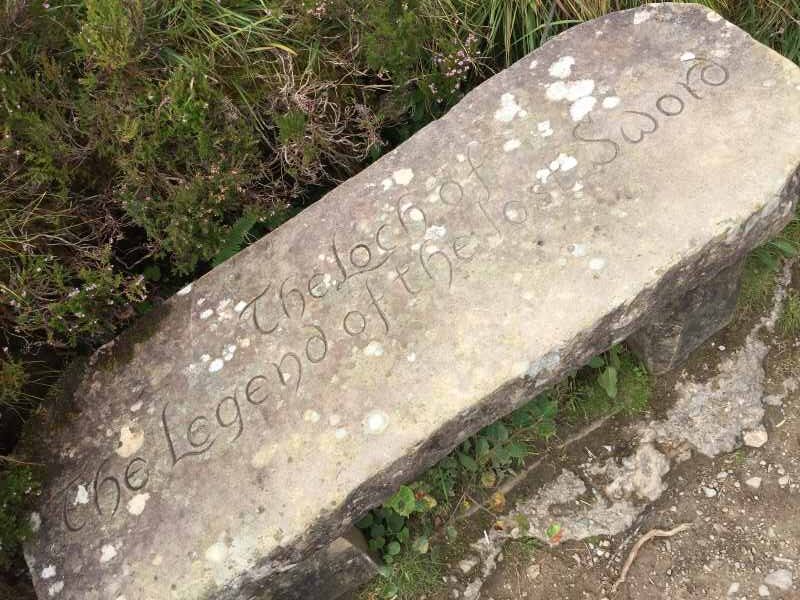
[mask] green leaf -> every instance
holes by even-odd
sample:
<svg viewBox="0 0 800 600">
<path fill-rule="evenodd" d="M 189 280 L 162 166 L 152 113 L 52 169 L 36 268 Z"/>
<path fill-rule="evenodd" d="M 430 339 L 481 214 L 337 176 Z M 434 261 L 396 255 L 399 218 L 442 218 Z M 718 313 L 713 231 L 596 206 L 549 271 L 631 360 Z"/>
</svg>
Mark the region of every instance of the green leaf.
<svg viewBox="0 0 800 600">
<path fill-rule="evenodd" d="M 510 434 L 507 427 L 501 422 L 496 422 L 496 433 L 498 441 L 504 441 L 508 440 Z"/>
<path fill-rule="evenodd" d="M 381 577 L 388 578 L 392 575 L 393 571 L 393 570 L 390 566 L 386 565 L 379 565 L 377 571 L 378 569 L 378 573 Z"/>
<path fill-rule="evenodd" d="M 385 600 L 391 600 L 396 597 L 399 593 L 399 587 L 394 583 L 388 583 L 384 588 L 383 592 L 383 596 Z"/>
<path fill-rule="evenodd" d="M 526 447 L 522 444 L 513 440 L 508 446 L 508 451 L 510 456 L 515 459 L 523 459 L 527 456 L 528 452 Z"/>
<path fill-rule="evenodd" d="M 797 246 L 788 240 L 784 239 L 777 239 L 770 242 L 769 243 L 770 246 L 774 247 L 786 256 L 788 257 L 792 257 L 798 254 L 798 250 Z"/>
<path fill-rule="evenodd" d="M 511 462 L 511 457 L 508 445 L 502 445 L 500 446 L 496 446 L 494 450 L 494 464 L 498 466 L 503 467 L 507 466 Z"/>
<path fill-rule="evenodd" d="M 617 370 L 621 369 L 621 361 L 619 355 L 619 346 L 613 345 L 609 351 L 609 364 Z"/>
<path fill-rule="evenodd" d="M 598 383 L 611 399 L 615 399 L 617 395 L 617 387 L 618 373 L 616 368 L 610 366 L 601 372 L 597 379 Z"/>
<path fill-rule="evenodd" d="M 457 455 L 459 461 L 463 468 L 472 473 L 477 472 L 479 468 L 479 466 L 473 458 L 462 452 L 458 452 Z"/>
<path fill-rule="evenodd" d="M 377 538 L 369 539 L 368 545 L 371 550 L 376 551 L 382 549 L 385 545 L 386 540 L 382 537 Z"/>
<path fill-rule="evenodd" d="M 370 528 L 373 524 L 375 519 L 373 513 L 371 512 L 355 523 L 355 526 L 360 529 L 366 529 Z"/>
<path fill-rule="evenodd" d="M 410 531 L 407 527 L 403 527 L 397 535 L 397 541 L 402 544 L 407 542 L 410 538 Z"/>
<path fill-rule="evenodd" d="M 400 543 L 396 541 L 392 541 L 387 545 L 386 549 L 386 553 L 390 556 L 395 556 L 400 553 L 402 548 Z"/>
<path fill-rule="evenodd" d="M 559 523 L 554 523 L 549 526 L 545 532 L 548 538 L 553 538 L 559 534 L 562 528 Z"/>
<path fill-rule="evenodd" d="M 385 526 L 381 524 L 377 523 L 370 528 L 369 535 L 372 538 L 379 538 L 385 536 Z"/>
<path fill-rule="evenodd" d="M 488 460 L 488 456 L 490 451 L 490 445 L 488 440 L 481 436 L 477 438 L 476 447 L 476 456 L 478 463 L 483 464 Z"/>
<path fill-rule="evenodd" d="M 413 490 L 407 486 L 401 486 L 397 493 L 390 498 L 386 505 L 400 515 L 407 518 L 416 508 L 416 499 Z"/>
<path fill-rule="evenodd" d="M 606 364 L 602 356 L 595 356 L 590 360 L 588 364 L 591 368 L 598 369 L 602 368 Z"/>
<path fill-rule="evenodd" d="M 426 554 L 429 549 L 429 539 L 425 536 L 418 536 L 414 541 L 412 545 L 412 549 L 416 552 L 420 554 Z"/>
<path fill-rule="evenodd" d="M 456 528 L 452 525 L 448 525 L 445 530 L 445 534 L 448 541 L 452 543 L 458 538 L 458 532 Z"/>
<path fill-rule="evenodd" d="M 388 510 L 386 516 L 386 523 L 389 530 L 395 533 L 401 531 L 404 526 L 406 522 L 406 518 L 393 510 Z"/>
</svg>

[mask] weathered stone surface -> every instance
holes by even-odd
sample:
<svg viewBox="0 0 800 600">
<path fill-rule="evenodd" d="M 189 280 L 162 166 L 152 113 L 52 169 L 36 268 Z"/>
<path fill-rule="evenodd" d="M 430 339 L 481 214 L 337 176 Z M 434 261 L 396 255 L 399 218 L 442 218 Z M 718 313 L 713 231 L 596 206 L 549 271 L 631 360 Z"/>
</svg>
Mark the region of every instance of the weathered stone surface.
<svg viewBox="0 0 800 600">
<path fill-rule="evenodd" d="M 797 194 L 800 157 L 800 71 L 707 9 L 693 5 L 656 5 L 620 13 L 574 28 L 475 90 L 448 114 L 294 219 L 172 298 L 157 323 L 117 343 L 79 387 L 73 411 L 41 430 L 40 457 L 53 471 L 40 512 L 41 526 L 27 554 L 40 597 L 83 600 L 246 599 L 269 588 L 270 579 L 330 543 L 350 522 L 469 435 L 659 315 L 683 295 L 735 263 L 788 220 Z"/>
<path fill-rule="evenodd" d="M 725 327 L 733 318 L 737 303 L 744 260 L 722 270 L 715 276 L 671 303 L 661 314 L 655 315 L 654 320 L 628 338 L 628 344 L 642 359 L 650 371 L 656 374 L 665 373 L 684 361 L 691 353 L 710 337 Z"/>
<path fill-rule="evenodd" d="M 319 597 L 323 593 L 326 600 L 335 600 L 345 593 L 361 586 L 377 575 L 377 566 L 369 556 L 363 536 L 359 530 L 351 531 L 348 538 L 339 538 L 326 548 L 319 551 L 289 570 L 272 577 L 264 581 L 265 591 L 255 594 L 254 600 L 306 600 Z"/>
</svg>

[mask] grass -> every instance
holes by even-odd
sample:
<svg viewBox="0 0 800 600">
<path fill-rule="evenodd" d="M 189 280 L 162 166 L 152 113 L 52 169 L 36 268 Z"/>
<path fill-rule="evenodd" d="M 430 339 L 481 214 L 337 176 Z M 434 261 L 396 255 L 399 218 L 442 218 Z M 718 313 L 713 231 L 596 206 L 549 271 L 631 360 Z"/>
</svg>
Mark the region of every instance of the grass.
<svg viewBox="0 0 800 600">
<path fill-rule="evenodd" d="M 392 568 L 382 570 L 382 576 L 371 586 L 360 594 L 360 600 L 384 600 L 388 598 L 396 598 L 400 600 L 415 600 L 444 588 L 445 584 L 442 580 L 442 564 L 435 559 L 433 553 L 420 554 L 408 549 L 399 556 L 398 560 L 393 563 Z"/>
<path fill-rule="evenodd" d="M 796 290 L 791 290 L 788 294 L 781 314 L 777 322 L 776 327 L 777 331 L 782 335 L 789 338 L 800 338 L 800 293 Z"/>
</svg>

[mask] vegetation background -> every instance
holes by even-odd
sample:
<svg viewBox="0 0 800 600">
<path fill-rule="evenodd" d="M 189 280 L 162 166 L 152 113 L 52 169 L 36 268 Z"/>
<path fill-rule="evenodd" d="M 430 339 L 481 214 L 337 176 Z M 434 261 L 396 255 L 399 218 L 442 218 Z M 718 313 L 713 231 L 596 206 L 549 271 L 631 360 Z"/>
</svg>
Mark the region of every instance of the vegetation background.
<svg viewBox="0 0 800 600">
<path fill-rule="evenodd" d="M 568 27 L 613 11 L 645 3 L 633 0 L 0 0 L 0 459 L 0 565 L 8 594 L 29 594 L 19 543 L 29 532 L 24 508 L 38 492 L 36 465 L 19 464 L 11 455 L 27 416 L 44 409 L 62 390 L 62 372 L 77 357 L 87 355 L 178 289 L 266 233 L 448 110 L 471 88 Z M 702 2 L 796 62 L 800 62 L 800 0 L 711 0 Z M 488 484 L 523 452 L 509 441 L 520 428 L 509 422 L 512 433 L 494 428 L 455 455 L 456 467 Z M 554 394 L 524 423 L 546 436 L 553 407 L 567 396 Z M 418 487 L 413 507 L 405 491 L 393 501 L 404 517 L 431 509 L 429 495 Z M 776 252 L 792 252 L 789 240 L 765 250 L 756 271 L 768 280 Z M 597 364 L 606 394 L 614 353 Z M 372 519 L 396 519 L 386 512 Z"/>
</svg>

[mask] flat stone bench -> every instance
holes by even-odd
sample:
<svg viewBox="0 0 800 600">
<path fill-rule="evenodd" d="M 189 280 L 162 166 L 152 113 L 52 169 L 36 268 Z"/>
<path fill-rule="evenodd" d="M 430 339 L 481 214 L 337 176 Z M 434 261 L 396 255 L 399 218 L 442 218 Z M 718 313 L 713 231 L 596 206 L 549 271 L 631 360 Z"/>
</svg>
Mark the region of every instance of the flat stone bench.
<svg viewBox="0 0 800 600">
<path fill-rule="evenodd" d="M 342 537 L 352 522 L 437 461 L 466 437 L 515 408 L 613 344 L 627 338 L 656 372 L 671 368 L 731 317 L 744 255 L 783 227 L 795 207 L 800 159 L 800 70 L 702 6 L 664 4 L 619 13 L 573 28 L 474 90 L 446 115 L 287 223 L 183 290 L 158 313 L 101 353 L 75 392 L 72 406 L 36 429 L 38 456 L 51 470 L 26 553 L 40 599 L 81 600 L 216 600 L 263 598 L 330 598 L 372 572 L 372 559 Z"/>
</svg>

